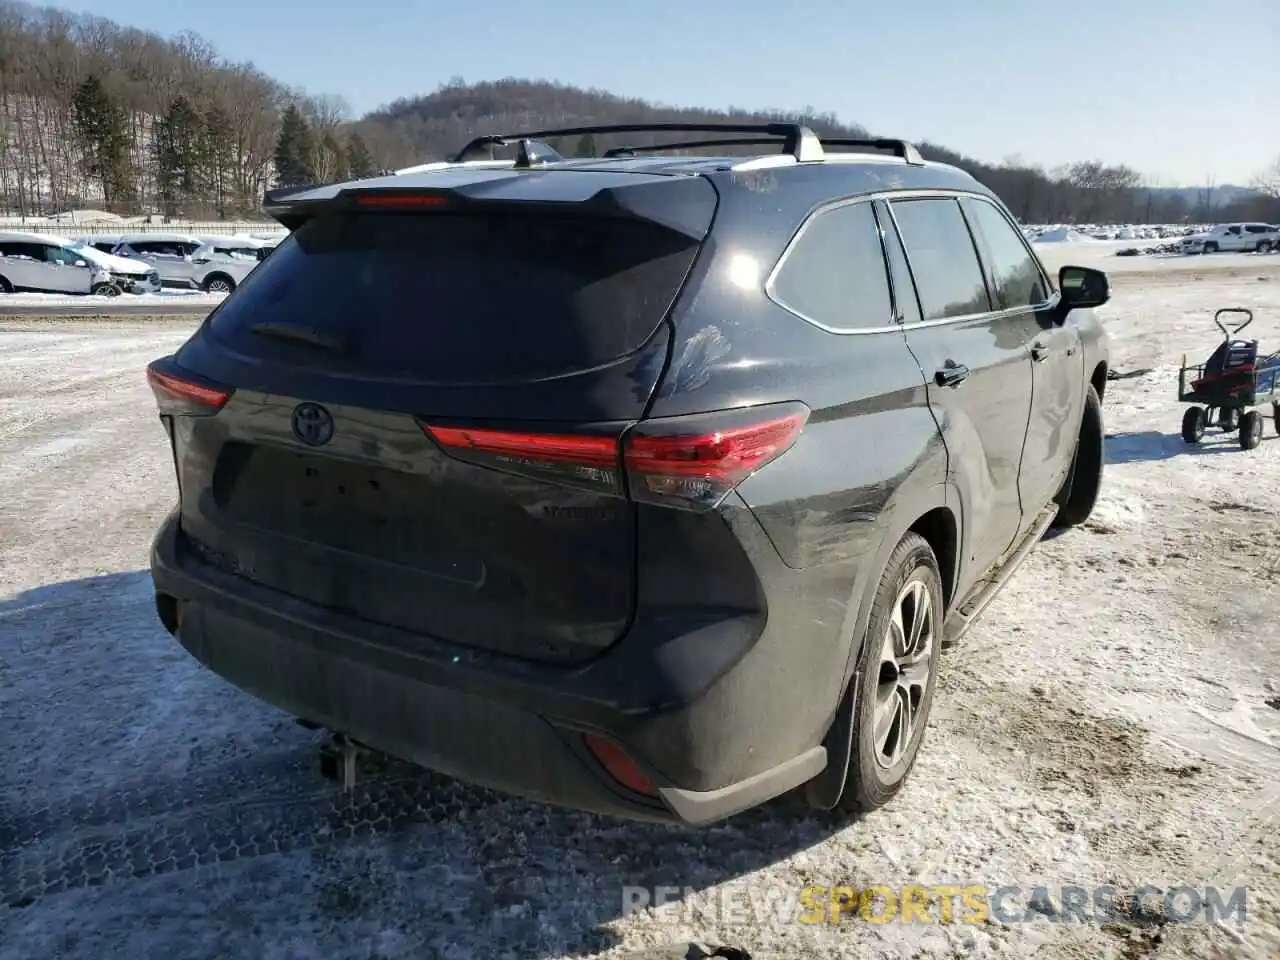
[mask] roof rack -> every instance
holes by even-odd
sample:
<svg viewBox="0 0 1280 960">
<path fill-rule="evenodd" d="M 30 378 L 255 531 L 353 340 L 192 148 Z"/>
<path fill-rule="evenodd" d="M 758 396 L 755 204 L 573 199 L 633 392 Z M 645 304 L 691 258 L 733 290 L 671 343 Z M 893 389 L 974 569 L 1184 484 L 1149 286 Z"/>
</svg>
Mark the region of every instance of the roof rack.
<svg viewBox="0 0 1280 960">
<path fill-rule="evenodd" d="M 890 152 L 911 165 L 922 165 L 924 161 L 916 148 L 906 140 L 886 138 L 820 138 L 805 125 L 796 123 L 700 123 L 673 122 L 665 123 L 597 125 L 478 137 L 466 144 L 449 162 L 460 163 L 476 150 L 521 144 L 515 167 L 538 165 L 563 158 L 542 141 L 568 136 L 644 133 L 693 132 L 727 134 L 754 134 L 750 137 L 698 140 L 642 146 L 623 146 L 606 151 L 605 157 L 610 158 L 645 152 L 713 146 L 747 146 L 781 144 L 783 154 L 790 154 L 799 162 L 816 162 L 824 159 L 824 146 L 853 147 Z"/>
<path fill-rule="evenodd" d="M 673 122 L 667 123 L 600 125 L 556 129 L 514 134 L 484 136 L 473 139 L 450 160 L 455 163 L 462 162 L 477 149 L 507 146 L 517 142 L 538 141 L 568 136 L 599 135 L 626 133 L 699 132 L 708 133 L 740 133 L 772 138 L 760 143 L 771 143 L 781 140 L 783 152 L 791 154 L 800 162 L 820 161 L 823 156 L 819 139 L 810 129 L 800 124 L 781 123 L 730 124 Z"/>
</svg>

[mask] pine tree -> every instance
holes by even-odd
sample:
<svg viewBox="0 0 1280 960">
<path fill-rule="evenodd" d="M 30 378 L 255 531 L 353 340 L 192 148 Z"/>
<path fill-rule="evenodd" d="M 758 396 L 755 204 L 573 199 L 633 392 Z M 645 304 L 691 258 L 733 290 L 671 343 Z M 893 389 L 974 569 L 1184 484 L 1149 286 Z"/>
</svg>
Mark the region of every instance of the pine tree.
<svg viewBox="0 0 1280 960">
<path fill-rule="evenodd" d="M 90 75 L 76 87 L 72 99 L 72 117 L 73 131 L 81 156 L 82 169 L 85 176 L 98 182 L 102 187 L 104 203 L 107 207 L 133 197 L 133 177 L 129 165 L 129 138 L 125 112 L 95 75 Z"/>
<path fill-rule="evenodd" d="M 223 107 L 216 105 L 207 111 L 204 117 L 201 152 L 208 198 L 213 204 L 220 220 L 227 216 L 228 201 L 234 191 L 234 175 L 235 163 L 233 126 L 230 116 Z"/>
<path fill-rule="evenodd" d="M 312 183 L 315 179 L 313 164 L 314 142 L 311 129 L 300 109 L 294 104 L 290 104 L 284 112 L 275 157 L 277 181 L 280 186 L 294 186 Z"/>
<path fill-rule="evenodd" d="M 204 193 L 206 132 L 204 120 L 189 101 L 179 94 L 170 104 L 164 115 L 154 124 L 152 135 L 152 159 L 155 166 L 157 190 L 167 216 L 176 216 L 180 208 L 201 202 Z"/>
<path fill-rule="evenodd" d="M 361 179 L 375 176 L 377 172 L 373 159 L 366 143 L 358 132 L 353 131 L 348 135 L 345 147 L 346 159 L 349 175 L 353 179 Z"/>
</svg>

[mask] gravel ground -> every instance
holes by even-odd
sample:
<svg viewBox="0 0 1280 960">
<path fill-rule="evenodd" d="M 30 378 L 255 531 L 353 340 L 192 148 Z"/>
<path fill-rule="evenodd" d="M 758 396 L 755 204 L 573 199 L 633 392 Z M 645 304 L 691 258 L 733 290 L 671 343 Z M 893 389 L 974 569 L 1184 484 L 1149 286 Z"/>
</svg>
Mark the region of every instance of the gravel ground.
<svg viewBox="0 0 1280 960">
<path fill-rule="evenodd" d="M 176 496 L 167 450 L 141 373 L 146 362 L 182 342 L 194 322 L 0 322 L 0 726 L 0 957 L 381 958 L 623 957 L 652 946 L 698 941 L 744 948 L 753 957 L 1243 958 L 1280 956 L 1280 652 L 1272 619 L 1280 598 L 1280 441 L 1272 428 L 1251 454 L 1215 437 L 1193 452 L 1177 438 L 1176 369 L 1181 354 L 1204 355 L 1214 346 L 1213 308 L 1252 306 L 1263 347 L 1280 350 L 1280 275 L 1225 266 L 1222 273 L 1119 276 L 1107 316 L 1121 379 L 1109 384 L 1107 489 L 1093 522 L 1042 544 L 961 647 L 946 655 L 930 737 L 914 778 L 891 807 L 856 822 L 826 822 L 780 801 L 701 833 L 618 822 L 530 804 L 391 763 L 345 799 L 315 773 L 318 737 L 199 668 L 158 626 L 145 570 L 148 538 Z M 1248 923 L 1178 924 L 1143 916 L 1091 923 L 867 923 L 813 926 L 786 921 L 787 904 L 804 885 L 1046 885 L 1055 898 L 1063 886 L 1248 887 Z M 622 903 L 626 885 L 691 888 L 692 899 L 628 914 Z"/>
</svg>

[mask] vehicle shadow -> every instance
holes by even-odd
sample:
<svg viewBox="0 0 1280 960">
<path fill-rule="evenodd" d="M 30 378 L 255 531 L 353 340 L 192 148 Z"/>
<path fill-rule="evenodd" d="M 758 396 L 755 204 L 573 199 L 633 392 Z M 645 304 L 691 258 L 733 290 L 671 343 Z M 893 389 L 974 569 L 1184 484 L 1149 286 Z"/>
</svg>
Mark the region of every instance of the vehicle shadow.
<svg viewBox="0 0 1280 960">
<path fill-rule="evenodd" d="M 1228 433 L 1214 427 L 1207 430 L 1200 444 L 1187 444 L 1179 434 L 1167 434 L 1156 431 L 1148 431 L 1108 434 L 1106 438 L 1105 455 L 1107 464 L 1147 462 L 1166 460 L 1181 456 L 1198 456 L 1233 452 L 1244 454 L 1238 443 L 1238 434 L 1234 431 Z M 1278 438 L 1264 435 L 1263 444 Z"/>
<path fill-rule="evenodd" d="M 319 775 L 320 734 L 234 688 L 197 664 L 160 627 L 146 570 L 39 586 L 0 603 L 0 676 L 7 693 L 0 701 L 0 768 L 7 770 L 0 800 L 0 905 L 13 945 L 30 955 L 95 956 L 112 952 L 107 942 L 122 929 L 146 929 L 151 954 L 171 949 L 184 957 L 278 954 L 296 960 L 361 953 L 378 937 L 378 956 L 583 956 L 619 945 L 609 925 L 661 887 L 697 895 L 820 843 L 849 821 L 815 816 L 786 798 L 701 831 L 607 819 L 503 796 L 391 759 L 347 795 Z M 666 960 L 706 954 L 688 951 L 673 925 L 672 947 L 635 956 Z M 73 934 L 53 931 L 88 898 L 94 905 Z M 716 915 L 709 902 L 682 916 L 682 927 Z M 195 915 L 180 904 L 203 903 Z"/>
</svg>

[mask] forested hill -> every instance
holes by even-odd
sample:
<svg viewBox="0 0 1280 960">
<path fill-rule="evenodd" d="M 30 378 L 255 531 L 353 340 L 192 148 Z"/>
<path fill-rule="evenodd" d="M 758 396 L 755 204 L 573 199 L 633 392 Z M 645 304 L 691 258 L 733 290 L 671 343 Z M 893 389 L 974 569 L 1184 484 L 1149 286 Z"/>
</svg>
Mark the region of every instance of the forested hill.
<svg viewBox="0 0 1280 960">
<path fill-rule="evenodd" d="M 233 217 L 258 210 L 263 189 L 275 183 L 340 180 L 446 157 L 475 135 L 579 125 L 657 122 L 802 121 L 822 135 L 865 136 L 868 130 L 809 107 L 795 113 L 665 106 L 547 81 L 509 79 L 469 84 L 457 79 L 426 95 L 396 101 L 357 119 L 339 94 L 314 94 L 286 87 L 253 64 L 228 61 L 196 34 L 166 38 L 100 18 L 0 0 L 0 213 L 41 214 L 95 206 L 123 214 L 156 213 L 188 218 Z M 918 144 L 925 156 L 962 166 L 994 189 L 1025 222 L 1198 221 L 1239 217 L 1278 217 L 1255 195 L 1227 204 L 1236 188 L 1200 191 L 1147 189 L 1133 169 L 1086 161 L 1049 172 L 1014 160 L 997 164 L 960 156 L 938 145 Z M 602 140 L 556 145 L 568 154 L 617 144 Z"/>
<path fill-rule="evenodd" d="M 455 80 L 426 96 L 402 99 L 367 115 L 358 125 L 366 141 L 376 145 L 375 152 L 398 166 L 444 158 L 472 137 L 480 134 L 588 125 L 657 122 L 804 122 L 822 136 L 864 137 L 901 135 L 896 131 L 873 131 L 808 107 L 796 113 L 666 106 L 546 81 L 507 79 L 470 84 Z M 1214 190 L 1144 188 L 1139 174 L 1126 166 L 1084 161 L 1051 172 L 1015 159 L 996 164 L 967 157 L 938 144 L 917 144 L 925 158 L 950 163 L 967 170 L 998 193 L 1024 222 L 1175 222 L 1224 216 L 1233 207 L 1240 208 L 1240 216 L 1263 216 L 1251 208 L 1266 205 L 1240 187 L 1220 187 Z M 554 144 L 564 154 L 627 144 L 659 143 L 656 138 L 630 134 Z"/>
</svg>

